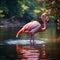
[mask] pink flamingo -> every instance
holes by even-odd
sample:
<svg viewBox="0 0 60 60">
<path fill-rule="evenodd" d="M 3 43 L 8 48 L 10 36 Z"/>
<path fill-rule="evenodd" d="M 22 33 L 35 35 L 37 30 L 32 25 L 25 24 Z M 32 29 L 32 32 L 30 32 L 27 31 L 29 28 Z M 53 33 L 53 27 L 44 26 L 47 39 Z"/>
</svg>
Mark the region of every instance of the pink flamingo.
<svg viewBox="0 0 60 60">
<path fill-rule="evenodd" d="M 46 18 L 46 21 L 49 21 L 49 18 L 47 13 L 43 13 L 40 18 L 41 18 L 42 21 L 44 25 L 44 27 L 42 27 L 42 26 L 38 21 L 34 21 L 30 22 L 23 26 L 23 28 L 17 32 L 16 39 L 20 34 L 24 33 L 29 34 L 31 35 L 30 44 L 33 45 L 34 45 L 34 34 L 37 32 L 44 32 L 47 28 L 47 26 L 45 20 Z"/>
</svg>

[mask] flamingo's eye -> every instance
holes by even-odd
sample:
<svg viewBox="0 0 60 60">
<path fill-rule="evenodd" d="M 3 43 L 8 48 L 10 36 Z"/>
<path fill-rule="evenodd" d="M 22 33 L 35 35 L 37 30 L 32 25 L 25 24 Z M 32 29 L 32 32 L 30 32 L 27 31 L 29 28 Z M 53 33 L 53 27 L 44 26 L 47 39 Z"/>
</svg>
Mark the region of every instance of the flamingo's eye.
<svg viewBox="0 0 60 60">
<path fill-rule="evenodd" d="M 49 17 L 47 16 L 46 15 L 46 20 L 49 21 Z"/>
</svg>

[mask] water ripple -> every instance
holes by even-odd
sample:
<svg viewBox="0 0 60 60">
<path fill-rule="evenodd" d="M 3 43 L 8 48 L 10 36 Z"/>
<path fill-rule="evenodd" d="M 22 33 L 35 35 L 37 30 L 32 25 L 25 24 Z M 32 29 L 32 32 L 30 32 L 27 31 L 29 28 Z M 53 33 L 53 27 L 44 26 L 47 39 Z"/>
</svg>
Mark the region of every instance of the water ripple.
<svg viewBox="0 0 60 60">
<path fill-rule="evenodd" d="M 23 45 L 26 44 L 24 45 L 29 44 L 30 44 L 30 40 L 9 40 L 5 42 L 8 44 L 14 44 L 18 43 Z M 34 44 L 42 44 L 47 43 L 45 41 L 41 40 L 34 40 Z"/>
</svg>

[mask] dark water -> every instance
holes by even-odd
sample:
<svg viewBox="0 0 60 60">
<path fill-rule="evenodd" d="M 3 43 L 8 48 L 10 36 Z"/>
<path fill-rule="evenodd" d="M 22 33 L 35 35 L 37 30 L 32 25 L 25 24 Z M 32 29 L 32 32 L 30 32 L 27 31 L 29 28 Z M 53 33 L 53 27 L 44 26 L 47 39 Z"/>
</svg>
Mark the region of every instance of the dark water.
<svg viewBox="0 0 60 60">
<path fill-rule="evenodd" d="M 0 60 L 60 60 L 60 29 L 58 28 L 59 26 L 54 24 L 53 25 L 49 25 L 47 30 L 44 32 L 36 33 L 35 36 L 35 42 L 34 40 L 35 44 L 34 46 L 30 46 L 29 39 L 30 41 L 30 35 L 28 35 L 24 34 L 20 35 L 18 39 L 15 37 L 17 32 L 20 28 L 15 28 L 17 27 L 13 28 L 9 27 L 11 28 L 1 27 L 0 28 Z M 18 46 L 18 50 L 17 48 Z M 16 45 L 17 44 L 19 45 Z"/>
</svg>

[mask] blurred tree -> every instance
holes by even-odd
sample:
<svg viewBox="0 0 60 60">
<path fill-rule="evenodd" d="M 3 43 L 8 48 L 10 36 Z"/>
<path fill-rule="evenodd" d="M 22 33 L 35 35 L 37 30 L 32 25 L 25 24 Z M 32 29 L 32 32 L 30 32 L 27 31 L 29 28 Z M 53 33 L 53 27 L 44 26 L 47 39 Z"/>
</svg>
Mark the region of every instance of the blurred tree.
<svg viewBox="0 0 60 60">
<path fill-rule="evenodd" d="M 37 19 L 40 13 L 41 16 L 40 12 L 42 11 L 41 8 L 40 3 L 36 0 L 21 0 L 23 1 L 19 0 L 19 3 L 22 8 L 23 15 L 24 21 L 25 19 L 27 23 L 28 22 L 34 19 Z"/>
<path fill-rule="evenodd" d="M 39 16 L 44 12 L 46 12 L 43 10 L 46 10 L 47 13 L 48 10 L 44 8 L 47 8 L 45 7 L 49 5 L 45 4 L 44 0 L 39 0 L 41 1 L 37 0 L 0 0 L 0 10 L 2 10 L 2 13 L 1 11 L 0 15 L 3 14 L 5 18 L 8 18 L 14 16 L 17 18 L 17 17 L 22 18 L 28 22 L 32 20 L 33 19 L 37 19 L 38 21 Z"/>
<path fill-rule="evenodd" d="M 6 15 L 2 14 L 3 12 L 4 11 L 0 9 L 0 19 L 1 19 Z"/>
<path fill-rule="evenodd" d="M 48 5 L 50 9 L 49 13 L 51 14 L 55 14 L 53 15 L 58 19 L 60 19 L 60 0 L 45 0 L 45 1 Z"/>
<path fill-rule="evenodd" d="M 18 0 L 7 0 L 6 2 L 6 6 L 9 10 L 8 15 L 9 17 L 14 16 L 18 17 L 19 16 L 20 16 L 21 9 L 18 3 Z"/>
<path fill-rule="evenodd" d="M 5 16 L 4 12 L 7 14 L 8 9 L 6 7 L 6 0 L 0 0 L 0 19 L 4 18 Z"/>
</svg>

